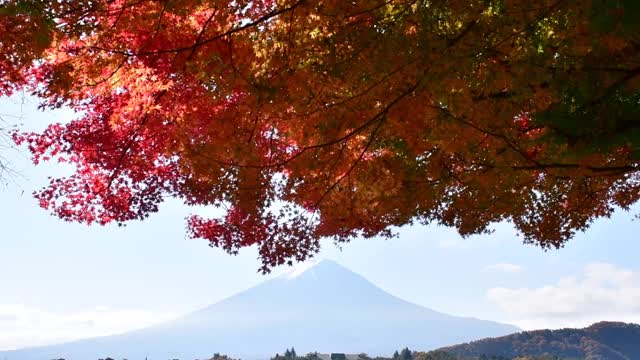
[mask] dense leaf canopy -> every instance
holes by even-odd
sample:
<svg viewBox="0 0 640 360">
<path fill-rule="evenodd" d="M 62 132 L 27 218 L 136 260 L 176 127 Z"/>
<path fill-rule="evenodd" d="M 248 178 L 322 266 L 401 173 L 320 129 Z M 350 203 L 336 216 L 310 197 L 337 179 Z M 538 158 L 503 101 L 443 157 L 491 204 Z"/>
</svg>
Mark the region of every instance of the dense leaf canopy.
<svg viewBox="0 0 640 360">
<path fill-rule="evenodd" d="M 28 144 L 35 162 L 54 158 L 77 166 L 73 176 L 52 180 L 49 186 L 35 194 L 42 206 L 65 220 L 102 224 L 146 218 L 167 197 L 181 198 L 187 204 L 225 207 L 226 215 L 221 219 L 188 218 L 189 233 L 231 253 L 256 244 L 265 270 L 280 263 L 305 259 L 318 250 L 321 237 L 344 242 L 356 237 L 391 236 L 391 228 L 415 222 L 455 226 L 462 235 L 484 233 L 492 223 L 511 220 L 527 242 L 557 248 L 597 218 L 609 216 L 616 207 L 628 208 L 640 198 L 640 2 L 633 0 L 48 0 L 2 0 L 0 4 L 0 93 L 5 95 L 24 87 L 42 99 L 44 107 L 68 106 L 78 111 L 78 118 L 70 123 L 52 125 L 42 133 L 15 133 L 15 142 Z"/>
</svg>

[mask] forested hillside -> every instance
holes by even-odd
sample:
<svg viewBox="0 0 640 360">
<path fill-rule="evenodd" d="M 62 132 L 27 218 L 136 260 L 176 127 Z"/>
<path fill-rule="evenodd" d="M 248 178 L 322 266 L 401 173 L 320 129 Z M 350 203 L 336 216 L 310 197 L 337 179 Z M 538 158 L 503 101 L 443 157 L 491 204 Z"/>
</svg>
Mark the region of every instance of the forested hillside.
<svg viewBox="0 0 640 360">
<path fill-rule="evenodd" d="M 455 355 L 465 357 L 476 357 L 486 354 L 500 356 L 511 359 L 517 356 L 538 356 L 550 354 L 561 357 L 591 360 L 629 360 L 640 359 L 640 325 L 610 322 L 601 322 L 583 329 L 542 330 L 523 332 L 502 337 L 485 339 L 464 344 L 443 348 L 442 350 Z"/>
</svg>

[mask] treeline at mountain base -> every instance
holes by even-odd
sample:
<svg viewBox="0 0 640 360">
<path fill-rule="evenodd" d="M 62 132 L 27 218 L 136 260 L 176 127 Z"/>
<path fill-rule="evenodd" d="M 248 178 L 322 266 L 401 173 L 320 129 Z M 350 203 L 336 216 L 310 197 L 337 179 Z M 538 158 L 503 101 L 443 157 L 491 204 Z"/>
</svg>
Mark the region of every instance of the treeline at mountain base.
<svg viewBox="0 0 640 360">
<path fill-rule="evenodd" d="M 426 352 L 411 351 L 407 348 L 395 352 L 392 357 L 388 357 L 378 356 L 372 357 L 364 353 L 356 354 L 333 353 L 329 354 L 322 354 L 315 352 L 301 356 L 297 355 L 293 347 L 291 350 L 287 349 L 282 355 L 277 354 L 269 360 L 586 360 L 581 358 L 574 358 L 562 357 L 554 355 L 528 356 L 507 357 L 495 355 L 483 355 L 471 357 L 465 357 L 457 356 L 448 352 L 439 350 Z M 197 360 L 243 360 L 216 353 L 211 357 L 207 359 L 194 359 Z M 110 357 L 97 359 L 100 360 L 118 360 Z M 63 358 L 51 360 L 67 360 Z M 167 359 L 170 360 L 182 360 L 180 359 Z"/>
<path fill-rule="evenodd" d="M 407 348 L 394 352 L 393 357 L 370 356 L 365 353 L 354 354 L 336 353 L 309 353 L 303 356 L 298 355 L 293 347 L 282 354 L 276 354 L 270 360 L 636 360 L 640 359 L 640 325 L 636 324 L 616 322 L 600 322 L 582 329 L 567 329 L 526 331 L 501 337 L 487 338 L 467 343 L 447 347 L 428 352 L 412 351 Z M 240 360 L 216 353 L 210 358 L 205 358 L 202 360 Z M 154 359 L 149 360 L 180 360 L 178 359 Z M 115 360 L 110 357 L 99 360 Z M 76 360 L 91 360 L 89 359 L 72 359 Z"/>
</svg>

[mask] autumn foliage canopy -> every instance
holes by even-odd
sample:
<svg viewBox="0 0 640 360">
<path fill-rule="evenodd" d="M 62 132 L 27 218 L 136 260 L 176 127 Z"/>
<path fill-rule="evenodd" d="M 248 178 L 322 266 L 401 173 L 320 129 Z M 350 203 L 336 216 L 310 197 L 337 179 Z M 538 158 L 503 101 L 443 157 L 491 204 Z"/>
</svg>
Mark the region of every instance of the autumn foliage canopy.
<svg viewBox="0 0 640 360">
<path fill-rule="evenodd" d="M 631 0 L 0 0 L 0 95 L 6 95 L 23 88 L 40 98 L 45 109 L 66 106 L 78 111 L 78 118 L 66 124 L 53 123 L 42 133 L 14 133 L 15 142 L 28 145 L 36 163 L 52 159 L 73 164 L 76 170 L 69 178 L 52 179 L 49 186 L 34 194 L 42 206 L 64 220 L 100 224 L 145 219 L 167 197 L 179 198 L 187 204 L 219 206 L 227 212 L 223 218 L 189 217 L 188 234 L 233 253 L 246 246 L 257 246 L 264 270 L 292 260 L 303 260 L 318 251 L 321 237 L 344 243 L 355 237 L 391 236 L 393 227 L 414 223 L 438 223 L 457 228 L 462 236 L 485 232 L 492 223 L 510 220 L 528 243 L 557 248 L 597 218 L 609 216 L 616 207 L 627 208 L 640 199 L 640 1 Z"/>
</svg>

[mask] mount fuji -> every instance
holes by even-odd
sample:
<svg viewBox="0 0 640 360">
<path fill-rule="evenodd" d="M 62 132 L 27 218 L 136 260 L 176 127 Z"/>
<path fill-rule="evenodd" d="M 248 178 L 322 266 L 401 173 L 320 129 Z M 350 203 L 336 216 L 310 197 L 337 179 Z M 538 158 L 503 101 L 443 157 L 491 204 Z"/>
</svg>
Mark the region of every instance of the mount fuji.
<svg viewBox="0 0 640 360">
<path fill-rule="evenodd" d="M 414 350 L 427 350 L 488 337 L 496 337 L 520 331 L 515 326 L 471 318 L 451 316 L 403 300 L 387 293 L 359 275 L 332 261 L 324 260 L 303 271 L 291 272 L 265 282 L 210 306 L 174 320 L 143 329 L 120 334 L 55 345 L 0 352 L 0 358 L 8 360 L 45 360 L 61 358 L 68 360 L 90 360 L 107 357 L 135 360 L 154 360 L 207 358 L 216 352 L 246 359 L 265 359 L 292 346 L 301 354 L 314 351 L 323 352 L 367 353 L 371 355 L 389 355 L 395 350 L 406 346 Z"/>
</svg>

